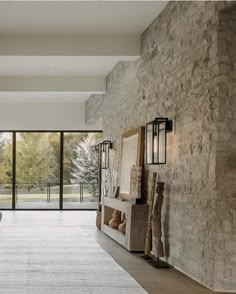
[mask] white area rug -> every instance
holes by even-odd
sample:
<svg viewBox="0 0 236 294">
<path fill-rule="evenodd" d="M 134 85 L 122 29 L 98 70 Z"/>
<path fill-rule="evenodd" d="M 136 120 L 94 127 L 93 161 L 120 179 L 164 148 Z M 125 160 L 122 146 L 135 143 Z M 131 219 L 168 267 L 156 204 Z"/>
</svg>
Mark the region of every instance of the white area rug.
<svg viewBox="0 0 236 294">
<path fill-rule="evenodd" d="M 38 212 L 19 211 L 15 212 L 4 212 L 2 221 L 0 224 L 0 294 L 10 294 L 74 294 L 91 293 L 112 294 L 147 293 L 128 273 L 117 264 L 111 256 L 102 249 L 96 241 L 94 235 L 94 219 L 89 212 L 85 218 L 86 212 Z"/>
</svg>

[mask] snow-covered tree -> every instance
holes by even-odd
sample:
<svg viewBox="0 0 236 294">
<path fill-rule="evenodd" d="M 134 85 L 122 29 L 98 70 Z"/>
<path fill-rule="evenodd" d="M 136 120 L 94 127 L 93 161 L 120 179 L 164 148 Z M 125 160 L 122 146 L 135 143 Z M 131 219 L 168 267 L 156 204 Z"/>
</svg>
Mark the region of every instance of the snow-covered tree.
<svg viewBox="0 0 236 294">
<path fill-rule="evenodd" d="M 76 158 L 72 160 L 73 165 L 71 175 L 72 177 L 71 182 L 77 182 L 83 184 L 92 184 L 88 186 L 94 196 L 96 192 L 96 187 L 99 181 L 99 168 L 98 157 L 96 152 L 94 152 L 93 147 L 96 143 L 96 134 L 90 133 L 89 132 L 87 137 L 81 140 L 81 141 L 77 146 L 75 150 L 76 156 Z"/>
</svg>

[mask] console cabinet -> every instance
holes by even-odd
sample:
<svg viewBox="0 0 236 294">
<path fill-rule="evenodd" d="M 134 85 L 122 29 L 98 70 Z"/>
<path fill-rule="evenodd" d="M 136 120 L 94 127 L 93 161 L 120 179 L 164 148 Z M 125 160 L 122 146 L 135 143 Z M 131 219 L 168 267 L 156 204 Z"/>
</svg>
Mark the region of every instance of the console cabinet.
<svg viewBox="0 0 236 294">
<path fill-rule="evenodd" d="M 147 226 L 148 208 L 148 204 L 135 204 L 131 202 L 127 201 L 122 201 L 116 198 L 103 197 L 102 202 L 102 221 L 101 230 L 106 234 L 128 250 L 132 252 L 140 252 L 144 251 L 146 231 Z M 107 224 L 112 217 L 114 209 L 118 210 L 121 212 L 125 213 L 126 219 L 126 233 L 124 234 L 118 230 L 112 228 Z"/>
</svg>

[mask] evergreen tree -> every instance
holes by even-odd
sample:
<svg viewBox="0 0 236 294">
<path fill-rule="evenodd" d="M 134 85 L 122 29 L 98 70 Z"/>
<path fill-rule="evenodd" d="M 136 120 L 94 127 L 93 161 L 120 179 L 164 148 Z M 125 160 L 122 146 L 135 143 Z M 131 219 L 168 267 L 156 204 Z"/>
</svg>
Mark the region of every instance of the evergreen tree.
<svg viewBox="0 0 236 294">
<path fill-rule="evenodd" d="M 82 133 L 65 133 L 64 138 L 64 150 L 63 173 L 64 183 L 65 183 L 69 184 L 71 181 L 71 172 L 73 172 L 73 159 L 75 159 L 77 158 L 76 149 L 78 145 L 81 141 L 87 137 L 87 133 Z"/>
<path fill-rule="evenodd" d="M 55 172 L 58 166 L 55 154 L 52 147 L 49 142 L 48 138 L 48 134 L 28 133 L 21 133 L 17 142 L 17 147 L 16 162 L 17 160 L 16 169 L 16 178 L 18 183 L 23 183 L 31 184 L 27 187 L 30 189 L 35 184 L 45 184 L 49 182 L 55 181 Z"/>
<path fill-rule="evenodd" d="M 99 181 L 99 166 L 97 153 L 93 150 L 93 147 L 96 143 L 96 135 L 92 133 L 88 133 L 88 136 L 82 140 L 81 141 L 78 145 L 75 150 L 76 156 L 76 158 L 72 160 L 73 165 L 71 175 L 72 177 L 71 182 L 77 182 L 81 184 L 91 184 L 90 188 L 93 195 L 95 195 L 96 191 L 96 187 Z"/>
<path fill-rule="evenodd" d="M 3 184 L 9 184 L 11 183 L 12 175 L 12 140 L 9 136 L 5 137 L 0 132 L 0 183 Z"/>
<path fill-rule="evenodd" d="M 54 159 L 56 162 L 56 168 L 54 173 L 53 178 L 50 179 L 56 184 L 59 184 L 60 180 L 60 167 L 59 169 L 60 163 L 60 137 L 59 133 L 48 133 L 48 143 L 49 143 L 51 147 L 51 151 L 54 155 Z"/>
</svg>

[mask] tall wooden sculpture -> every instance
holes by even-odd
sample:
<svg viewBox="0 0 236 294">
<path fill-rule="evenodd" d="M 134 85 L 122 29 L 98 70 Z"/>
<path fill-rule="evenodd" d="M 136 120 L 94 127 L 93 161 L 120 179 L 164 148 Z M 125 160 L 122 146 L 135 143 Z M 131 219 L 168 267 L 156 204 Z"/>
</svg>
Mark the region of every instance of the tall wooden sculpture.
<svg viewBox="0 0 236 294">
<path fill-rule="evenodd" d="M 159 257 L 164 257 L 164 252 L 162 240 L 162 225 L 161 214 L 163 202 L 163 195 L 165 182 L 157 182 L 155 200 L 154 199 L 153 214 L 153 221 L 152 225 L 153 237 L 153 252 L 156 259 L 161 258 Z"/>
<path fill-rule="evenodd" d="M 170 268 L 170 266 L 164 261 L 160 259 L 160 257 L 164 257 L 164 250 L 162 240 L 162 225 L 161 214 L 163 202 L 164 182 L 157 182 L 156 187 L 156 193 L 153 203 L 154 201 L 153 206 L 151 212 L 152 215 L 151 220 L 151 227 L 150 231 L 152 232 L 152 254 L 151 258 L 146 258 L 148 263 L 157 268 Z M 154 192 L 155 194 L 155 190 L 154 188 Z M 150 227 L 150 222 L 149 225 Z"/>
<path fill-rule="evenodd" d="M 155 187 L 157 174 L 155 171 L 153 174 L 152 182 L 151 195 L 149 204 L 148 221 L 146 235 L 145 245 L 144 258 L 147 259 L 149 258 L 149 256 L 151 248 L 152 230 L 152 225 L 153 209 L 153 205 L 155 193 Z"/>
</svg>

